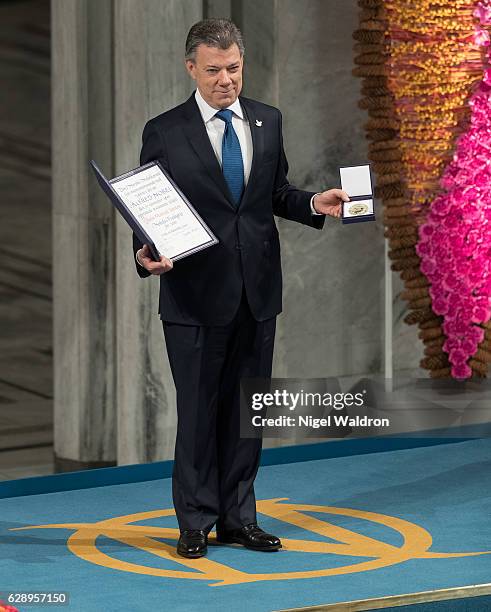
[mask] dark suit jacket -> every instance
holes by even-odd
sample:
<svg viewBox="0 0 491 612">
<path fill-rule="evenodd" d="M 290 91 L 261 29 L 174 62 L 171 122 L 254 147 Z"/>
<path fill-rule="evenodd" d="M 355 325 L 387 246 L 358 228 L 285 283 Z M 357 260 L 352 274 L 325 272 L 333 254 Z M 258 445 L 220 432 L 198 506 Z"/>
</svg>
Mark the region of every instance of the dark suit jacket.
<svg viewBox="0 0 491 612">
<path fill-rule="evenodd" d="M 140 164 L 158 159 L 220 241 L 218 244 L 176 262 L 172 270 L 160 276 L 159 312 L 162 319 L 169 322 L 198 325 L 224 325 L 230 322 L 238 308 L 244 284 L 252 315 L 260 322 L 279 314 L 282 308 L 282 279 L 279 238 L 273 214 L 319 229 L 323 227 L 325 217 L 311 215 L 310 200 L 314 192 L 299 190 L 287 181 L 288 165 L 283 147 L 281 114 L 278 109 L 244 97 L 239 98 L 250 125 L 253 147 L 252 167 L 247 185 L 238 208 L 234 203 L 213 150 L 193 93 L 186 102 L 150 120 L 144 128 Z M 149 276 L 148 272 L 136 263 L 138 274 L 142 277 Z M 134 253 L 143 246 L 133 235 Z"/>
</svg>

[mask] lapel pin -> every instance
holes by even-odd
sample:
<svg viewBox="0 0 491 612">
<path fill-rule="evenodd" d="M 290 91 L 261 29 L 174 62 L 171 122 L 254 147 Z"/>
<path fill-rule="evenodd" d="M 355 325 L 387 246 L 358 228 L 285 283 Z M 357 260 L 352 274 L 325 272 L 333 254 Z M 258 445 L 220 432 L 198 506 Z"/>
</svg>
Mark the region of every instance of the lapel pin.
<svg viewBox="0 0 491 612">
<path fill-rule="evenodd" d="M 255 121 L 255 125 L 258 127 L 261 127 L 262 125 L 262 121 L 260 121 L 256 119 Z"/>
</svg>

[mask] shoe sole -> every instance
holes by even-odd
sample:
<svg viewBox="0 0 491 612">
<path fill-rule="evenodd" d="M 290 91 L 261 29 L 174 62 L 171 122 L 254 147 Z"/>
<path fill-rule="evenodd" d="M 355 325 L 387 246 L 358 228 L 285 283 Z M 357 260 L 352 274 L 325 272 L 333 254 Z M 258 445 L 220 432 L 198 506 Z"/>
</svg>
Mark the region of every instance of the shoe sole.
<svg viewBox="0 0 491 612">
<path fill-rule="evenodd" d="M 240 545 L 251 550 L 259 551 L 264 552 L 273 552 L 277 551 L 282 548 L 282 545 L 267 547 L 254 546 L 245 544 L 238 540 L 222 540 L 216 539 L 216 542 L 219 544 Z"/>
<path fill-rule="evenodd" d="M 205 556 L 207 551 L 201 553 L 193 554 L 185 554 L 181 552 L 177 551 L 177 554 L 182 557 L 187 558 L 195 559 L 196 558 L 200 558 L 204 556 Z"/>
</svg>

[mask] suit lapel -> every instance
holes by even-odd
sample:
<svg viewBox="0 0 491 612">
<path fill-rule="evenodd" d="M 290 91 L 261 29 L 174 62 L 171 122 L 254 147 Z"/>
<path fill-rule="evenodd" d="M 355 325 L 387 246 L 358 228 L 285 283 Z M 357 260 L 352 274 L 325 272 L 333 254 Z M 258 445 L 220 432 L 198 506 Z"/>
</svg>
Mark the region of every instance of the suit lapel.
<svg viewBox="0 0 491 612">
<path fill-rule="evenodd" d="M 253 189 L 254 182 L 257 174 L 261 166 L 264 149 L 264 132 L 262 127 L 256 124 L 257 119 L 261 120 L 261 118 L 256 116 L 254 109 L 254 106 L 249 99 L 239 97 L 241 105 L 245 113 L 248 120 L 251 133 L 253 150 L 251 169 L 247 185 L 245 189 L 239 205 L 239 208 L 244 205 Z"/>
<path fill-rule="evenodd" d="M 192 147 L 206 168 L 208 173 L 218 186 L 230 205 L 235 209 L 236 207 L 229 189 L 211 144 L 200 112 L 193 93 L 185 104 L 185 109 L 186 121 L 183 127 L 185 133 Z"/>
<path fill-rule="evenodd" d="M 237 208 L 224 177 L 219 163 L 214 152 L 193 93 L 185 104 L 185 111 L 186 121 L 183 127 L 185 133 L 192 147 L 206 168 L 208 173 L 218 186 L 229 204 L 236 210 Z M 253 189 L 254 180 L 261 166 L 264 149 L 264 132 L 262 127 L 256 124 L 256 119 L 262 120 L 255 113 L 253 104 L 248 98 L 239 98 L 240 102 L 249 123 L 251 134 L 253 150 L 251 169 L 247 185 L 244 191 L 239 207 L 243 206 Z"/>
</svg>

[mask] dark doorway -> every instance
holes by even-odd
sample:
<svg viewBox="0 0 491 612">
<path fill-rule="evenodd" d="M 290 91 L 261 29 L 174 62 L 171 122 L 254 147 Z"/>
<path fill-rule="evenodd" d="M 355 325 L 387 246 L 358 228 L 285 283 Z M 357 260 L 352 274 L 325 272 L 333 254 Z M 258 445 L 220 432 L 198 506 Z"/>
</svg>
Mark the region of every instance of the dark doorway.
<svg viewBox="0 0 491 612">
<path fill-rule="evenodd" d="M 0 480 L 53 473 L 52 330 L 50 117 L 50 0 L 0 0 L 0 320 Z"/>
</svg>

